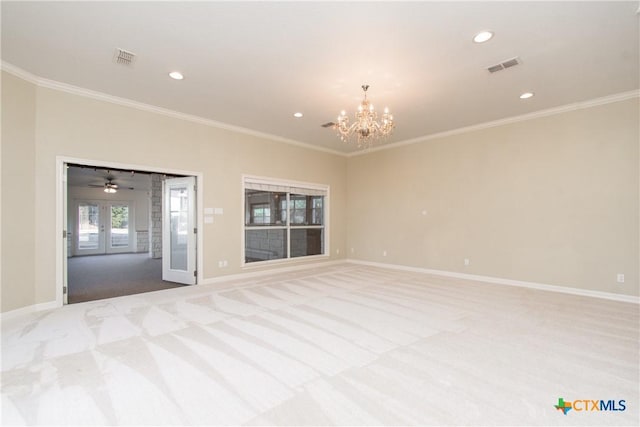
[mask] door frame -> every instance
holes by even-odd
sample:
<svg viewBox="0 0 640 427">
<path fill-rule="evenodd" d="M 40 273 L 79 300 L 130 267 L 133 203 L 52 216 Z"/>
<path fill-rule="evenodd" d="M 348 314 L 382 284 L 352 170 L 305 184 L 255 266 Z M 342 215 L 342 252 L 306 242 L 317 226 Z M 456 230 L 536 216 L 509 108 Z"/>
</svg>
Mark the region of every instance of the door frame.
<svg viewBox="0 0 640 427">
<path fill-rule="evenodd" d="M 66 251 L 67 239 L 63 232 L 68 231 L 66 222 L 67 190 L 66 164 L 68 163 L 105 168 L 137 170 L 164 174 L 191 176 L 195 177 L 197 189 L 196 194 L 196 220 L 198 232 L 196 236 L 196 266 L 197 272 L 196 285 L 203 283 L 203 257 L 203 221 L 203 215 L 204 173 L 200 171 L 192 171 L 144 165 L 123 163 L 92 159 L 78 158 L 66 156 L 56 156 L 56 206 L 55 217 L 56 221 L 55 232 L 56 247 L 55 251 L 56 269 L 56 295 L 55 306 L 60 307 L 66 303 L 64 289 L 67 285 L 67 264 Z"/>
</svg>

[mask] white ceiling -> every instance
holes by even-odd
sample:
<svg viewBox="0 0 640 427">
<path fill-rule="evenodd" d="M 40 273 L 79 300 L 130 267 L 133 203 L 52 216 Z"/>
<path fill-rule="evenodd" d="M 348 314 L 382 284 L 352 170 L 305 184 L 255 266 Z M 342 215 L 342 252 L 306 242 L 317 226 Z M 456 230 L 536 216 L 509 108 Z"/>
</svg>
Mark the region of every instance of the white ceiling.
<svg viewBox="0 0 640 427">
<path fill-rule="evenodd" d="M 362 97 L 361 84 L 370 84 L 369 99 L 378 107 L 389 106 L 398 123 L 390 144 L 468 126 L 634 90 L 639 88 L 639 49 L 638 2 L 173 2 L 2 2 L 2 60 L 36 76 L 332 150 L 351 151 L 332 131 L 319 126 L 334 119 L 342 108 L 352 113 Z M 112 62 L 115 47 L 137 53 L 136 65 L 131 69 Z M 518 56 L 523 64 L 491 75 L 485 67 Z M 482 45 L 471 42 L 473 35 L 486 28 L 495 32 L 495 38 Z M 175 69 L 186 75 L 183 81 L 173 81 L 166 74 Z M 536 96 L 524 102 L 518 97 L 524 91 L 534 91 Z M 301 120 L 291 116 L 298 110 L 305 114 Z"/>
<path fill-rule="evenodd" d="M 95 167 L 90 167 L 70 166 L 67 170 L 67 182 L 70 187 L 103 187 L 107 180 L 111 179 L 113 183 L 119 186 L 119 191 L 123 191 L 131 189 L 143 191 L 151 191 L 151 177 L 149 174 L 136 172 L 117 170 Z"/>
</svg>

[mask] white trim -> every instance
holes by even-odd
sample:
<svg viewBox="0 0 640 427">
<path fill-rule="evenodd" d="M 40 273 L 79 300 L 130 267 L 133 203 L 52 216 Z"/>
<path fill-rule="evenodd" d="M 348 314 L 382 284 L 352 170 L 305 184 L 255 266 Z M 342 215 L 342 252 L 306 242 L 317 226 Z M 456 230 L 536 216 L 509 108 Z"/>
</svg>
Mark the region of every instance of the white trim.
<svg viewBox="0 0 640 427">
<path fill-rule="evenodd" d="M 258 131 L 201 117 L 143 103 L 72 85 L 40 77 L 30 73 L 2 60 L 1 65 L 1 69 L 38 86 L 101 101 L 107 102 L 140 110 L 216 128 L 240 133 L 252 136 L 271 140 L 344 157 L 346 154 L 332 149 L 321 147 L 271 134 Z"/>
<path fill-rule="evenodd" d="M 397 142 L 383 145 L 365 150 L 349 153 L 346 157 L 352 157 L 364 155 L 375 152 L 385 150 L 411 145 L 435 139 L 477 131 L 500 126 L 541 118 L 560 114 L 572 111 L 618 102 L 640 97 L 640 90 L 633 90 L 626 92 L 620 93 L 585 101 L 565 105 L 548 109 L 541 110 L 526 114 L 468 126 Z"/>
<path fill-rule="evenodd" d="M 326 260 L 328 261 L 308 262 L 301 263 L 299 264 L 267 269 L 258 271 L 244 272 L 205 279 L 202 284 L 206 285 L 251 278 L 261 277 L 276 274 L 310 269 L 345 264 L 345 260 Z"/>
<path fill-rule="evenodd" d="M 344 157 L 351 157 L 369 154 L 373 152 L 406 146 L 431 140 L 524 121 L 555 115 L 571 111 L 593 107 L 640 97 L 640 90 L 634 90 L 538 111 L 526 114 L 473 125 L 387 144 L 365 150 L 353 152 L 343 152 L 262 132 L 205 118 L 134 101 L 79 87 L 39 77 L 5 61 L 0 61 L 0 69 L 38 86 L 137 109 L 208 126 L 241 133 Z"/>
<path fill-rule="evenodd" d="M 199 278 L 198 284 L 205 285 L 217 284 L 226 282 L 259 277 L 316 268 L 347 264 L 361 265 L 405 271 L 436 275 L 513 286 L 529 288 L 540 290 L 592 297 L 629 303 L 640 304 L 640 297 L 629 296 L 597 291 L 591 291 L 574 288 L 498 278 L 422 268 L 357 260 L 352 259 L 338 260 L 316 262 L 250 272 L 245 272 L 204 279 Z M 56 300 L 24 307 L 6 312 L 0 314 L 0 319 L 4 321 L 22 315 L 61 307 Z"/>
<path fill-rule="evenodd" d="M 598 298 L 636 304 L 640 304 L 640 297 L 606 292 L 589 290 L 570 287 L 553 285 L 487 276 L 477 275 L 416 267 L 393 264 L 347 259 L 347 263 L 383 268 L 443 276 L 490 283 L 504 285 L 529 288 L 533 289 Z"/>
<path fill-rule="evenodd" d="M 33 313 L 47 310 L 54 309 L 60 307 L 55 300 L 49 302 L 36 304 L 19 308 L 14 310 L 8 311 L 0 314 L 2 322 L 19 316 Z"/>
<path fill-rule="evenodd" d="M 299 264 L 299 265 L 268 269 L 259 271 L 247 272 L 205 279 L 198 279 L 198 285 L 208 285 L 222 283 L 230 281 L 253 278 L 277 274 L 331 266 L 345 264 L 345 260 L 334 260 L 332 261 L 325 261 L 310 263 Z M 56 301 L 49 301 L 51 302 L 41 303 L 23 307 L 2 313 L 0 313 L 0 321 L 6 321 L 20 316 L 42 311 L 61 308 L 61 304 Z M 125 298 L 132 295 L 124 295 L 126 296 L 113 297 L 109 298 Z M 242 284 L 242 286 L 247 286 L 247 284 Z"/>
<path fill-rule="evenodd" d="M 129 164 L 99 160 L 85 159 L 66 156 L 56 156 L 56 206 L 55 210 L 56 216 L 55 235 L 56 249 L 56 295 L 55 306 L 60 308 L 63 304 L 63 288 L 64 284 L 63 255 L 64 238 L 62 238 L 63 226 L 63 184 L 63 172 L 65 163 L 81 164 L 102 167 L 109 167 L 115 169 L 140 170 L 152 172 L 190 176 L 194 176 L 196 180 L 196 219 L 198 232 L 196 238 L 197 279 L 196 285 L 203 282 L 204 242 L 203 238 L 204 222 L 203 214 L 204 184 L 204 174 L 200 172 L 135 164 Z"/>
<path fill-rule="evenodd" d="M 328 192 L 330 186 L 326 184 L 322 184 L 300 181 L 275 178 L 251 175 L 247 174 L 242 175 L 243 184 L 247 182 L 269 184 L 277 186 L 294 187 L 299 187 L 312 189 L 326 191 Z"/>
<path fill-rule="evenodd" d="M 247 270 L 258 269 L 264 267 L 270 266 L 285 265 L 294 263 L 298 263 L 306 261 L 310 261 L 311 262 L 315 260 L 327 259 L 331 258 L 329 254 L 318 254 L 316 255 L 311 255 L 295 257 L 291 258 L 271 259 L 248 263 L 245 263 L 241 266 L 243 270 Z"/>
</svg>

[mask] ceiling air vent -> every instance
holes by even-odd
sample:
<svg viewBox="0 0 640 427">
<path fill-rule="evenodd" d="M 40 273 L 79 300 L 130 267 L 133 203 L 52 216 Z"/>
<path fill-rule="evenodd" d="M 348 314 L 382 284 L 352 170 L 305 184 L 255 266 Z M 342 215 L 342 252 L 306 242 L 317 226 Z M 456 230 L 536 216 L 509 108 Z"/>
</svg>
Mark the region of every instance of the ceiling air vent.
<svg viewBox="0 0 640 427">
<path fill-rule="evenodd" d="M 518 57 L 514 57 L 514 58 L 509 59 L 497 64 L 487 67 L 487 69 L 490 73 L 494 73 L 520 64 L 522 63 Z"/>
<path fill-rule="evenodd" d="M 116 64 L 132 67 L 134 63 L 136 58 L 136 54 L 122 49 L 116 48 L 113 59 Z"/>
<path fill-rule="evenodd" d="M 335 127 L 336 125 L 336 123 L 332 122 L 328 122 L 326 123 L 321 125 L 321 127 L 326 128 Z"/>
</svg>

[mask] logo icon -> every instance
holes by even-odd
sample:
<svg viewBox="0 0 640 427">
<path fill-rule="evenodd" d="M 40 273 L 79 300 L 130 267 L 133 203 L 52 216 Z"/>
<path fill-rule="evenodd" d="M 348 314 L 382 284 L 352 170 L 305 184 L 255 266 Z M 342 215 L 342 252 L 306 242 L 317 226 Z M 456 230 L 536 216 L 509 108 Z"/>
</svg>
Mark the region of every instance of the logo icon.
<svg viewBox="0 0 640 427">
<path fill-rule="evenodd" d="M 564 415 L 568 415 L 567 414 L 572 408 L 572 403 L 570 402 L 565 402 L 563 398 L 561 396 L 558 400 L 558 401 L 557 405 L 554 405 L 556 409 L 562 411 Z"/>
</svg>

